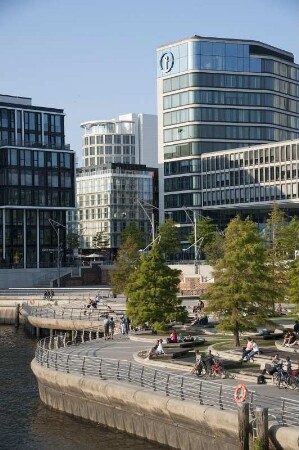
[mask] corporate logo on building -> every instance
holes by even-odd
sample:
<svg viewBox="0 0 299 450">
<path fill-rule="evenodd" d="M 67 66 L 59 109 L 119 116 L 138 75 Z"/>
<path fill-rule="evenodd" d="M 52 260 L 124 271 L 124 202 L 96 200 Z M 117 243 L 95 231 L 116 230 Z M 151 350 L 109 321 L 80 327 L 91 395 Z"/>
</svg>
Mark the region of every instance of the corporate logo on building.
<svg viewBox="0 0 299 450">
<path fill-rule="evenodd" d="M 174 58 L 173 54 L 169 51 L 163 54 L 160 60 L 160 66 L 163 73 L 167 73 L 170 72 L 174 64 Z"/>
</svg>

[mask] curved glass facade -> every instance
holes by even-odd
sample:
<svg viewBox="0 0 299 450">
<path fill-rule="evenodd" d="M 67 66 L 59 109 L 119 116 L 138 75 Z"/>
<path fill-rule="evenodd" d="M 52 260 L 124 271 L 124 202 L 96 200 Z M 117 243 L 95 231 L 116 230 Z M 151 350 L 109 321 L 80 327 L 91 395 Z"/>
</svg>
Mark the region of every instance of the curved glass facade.
<svg viewBox="0 0 299 450">
<path fill-rule="evenodd" d="M 286 51 L 255 41 L 208 38 L 194 36 L 188 39 L 158 49 L 157 54 L 159 127 L 159 160 L 164 169 L 160 176 L 165 178 L 160 190 L 161 195 L 165 194 L 162 204 L 168 212 L 186 206 L 198 208 L 202 205 L 202 198 L 199 161 L 202 154 L 274 142 L 299 139 L 299 66 L 295 64 L 293 55 Z M 178 174 L 189 174 L 179 180 Z"/>
</svg>

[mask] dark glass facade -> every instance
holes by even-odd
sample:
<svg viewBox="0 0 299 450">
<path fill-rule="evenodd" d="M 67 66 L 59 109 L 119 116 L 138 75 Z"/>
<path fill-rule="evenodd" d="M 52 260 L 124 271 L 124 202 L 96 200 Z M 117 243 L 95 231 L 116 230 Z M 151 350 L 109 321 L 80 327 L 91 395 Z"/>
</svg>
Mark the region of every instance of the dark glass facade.
<svg viewBox="0 0 299 450">
<path fill-rule="evenodd" d="M 293 54 L 256 41 L 209 38 L 194 36 L 188 39 L 162 47 L 157 52 L 159 135 L 159 161 L 161 169 L 160 177 L 164 177 L 164 182 L 160 187 L 160 195 L 164 195 L 160 205 L 167 213 L 171 212 L 178 222 L 184 223 L 180 209 L 185 206 L 196 210 L 213 203 L 213 193 L 210 200 L 202 198 L 202 189 L 210 183 L 210 188 L 215 190 L 216 184 L 227 181 L 201 177 L 201 154 L 274 142 L 299 139 L 299 66 L 295 64 Z M 231 164 L 223 157 L 210 164 Z M 219 202 L 224 201 L 220 195 Z"/>
<path fill-rule="evenodd" d="M 0 96 L 0 263 L 2 268 L 18 267 L 23 268 L 35 268 L 57 266 L 57 235 L 50 223 L 49 218 L 65 226 L 66 220 L 66 211 L 75 207 L 74 152 L 65 145 L 64 136 L 64 115 L 63 110 L 32 106 L 31 99 L 27 99 L 5 96 Z M 65 228 L 61 227 L 60 233 L 61 249 L 65 248 Z"/>
</svg>

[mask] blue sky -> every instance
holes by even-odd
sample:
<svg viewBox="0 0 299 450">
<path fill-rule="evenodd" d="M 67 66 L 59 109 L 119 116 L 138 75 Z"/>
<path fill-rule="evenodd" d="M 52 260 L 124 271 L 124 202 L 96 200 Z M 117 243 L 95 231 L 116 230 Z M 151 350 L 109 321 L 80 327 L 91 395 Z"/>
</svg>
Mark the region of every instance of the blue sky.
<svg viewBox="0 0 299 450">
<path fill-rule="evenodd" d="M 80 156 L 82 131 L 79 126 L 81 122 L 99 119 L 110 119 L 127 112 L 156 113 L 156 67 L 155 50 L 160 45 L 192 35 L 256 39 L 295 53 L 295 61 L 299 64 L 299 0 L 109 0 L 0 0 L 0 52 L 2 61 L 0 75 L 1 84 L 0 93 L 32 97 L 34 105 L 64 108 L 66 115 L 66 140 Z"/>
</svg>

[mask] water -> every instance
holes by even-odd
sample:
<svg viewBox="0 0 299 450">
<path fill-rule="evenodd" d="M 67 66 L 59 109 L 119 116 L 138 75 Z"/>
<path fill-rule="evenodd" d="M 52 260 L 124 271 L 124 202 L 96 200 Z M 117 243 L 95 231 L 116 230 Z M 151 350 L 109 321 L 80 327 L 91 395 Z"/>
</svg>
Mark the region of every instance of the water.
<svg viewBox="0 0 299 450">
<path fill-rule="evenodd" d="M 0 410 L 0 450 L 7 450 L 81 450 L 133 450 L 161 450 L 165 447 L 145 441 L 117 431 L 51 410 L 42 404 L 39 398 L 37 384 L 30 368 L 30 363 L 34 356 L 36 341 L 26 335 L 22 329 L 16 330 L 11 326 L 0 326 L 0 399 L 1 403 Z"/>
</svg>

